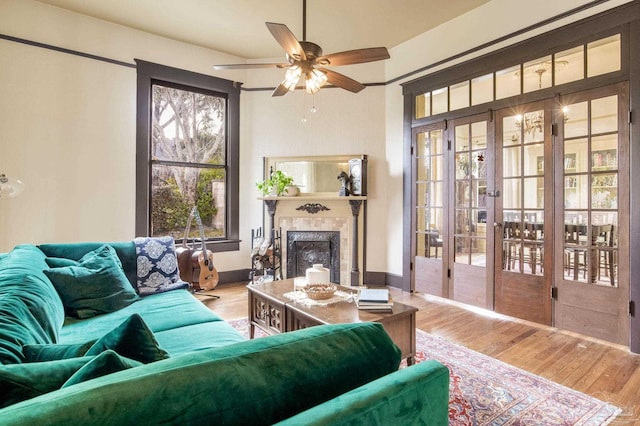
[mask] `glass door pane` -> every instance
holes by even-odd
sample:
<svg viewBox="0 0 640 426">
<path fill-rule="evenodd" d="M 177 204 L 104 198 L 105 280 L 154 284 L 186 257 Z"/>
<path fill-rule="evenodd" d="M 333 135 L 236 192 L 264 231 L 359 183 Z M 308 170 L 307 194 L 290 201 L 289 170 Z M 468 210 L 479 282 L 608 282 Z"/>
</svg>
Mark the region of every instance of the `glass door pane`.
<svg viewBox="0 0 640 426">
<path fill-rule="evenodd" d="M 416 160 L 417 164 L 416 171 L 416 251 L 415 255 L 430 258 L 442 257 L 443 241 L 442 237 L 444 204 L 444 164 L 443 131 L 439 129 L 433 131 L 421 132 L 416 135 L 417 153 Z"/>
<path fill-rule="evenodd" d="M 487 181 L 486 168 L 485 164 L 487 143 L 487 121 L 481 121 L 472 123 L 455 126 L 455 198 L 454 202 L 455 214 L 454 234 L 455 240 L 454 262 L 458 263 L 481 266 L 486 266 L 487 255 L 486 257 Z"/>
<path fill-rule="evenodd" d="M 544 176 L 545 170 L 544 143 L 544 130 L 545 120 L 544 109 L 505 117 L 502 121 L 503 137 L 502 148 L 503 206 L 503 231 L 502 270 L 532 275 L 543 275 L 544 237 Z"/>
<path fill-rule="evenodd" d="M 564 280 L 615 287 L 619 284 L 616 279 L 618 266 L 618 140 L 618 95 L 612 95 L 564 106 L 565 135 L 564 140 L 564 219 L 565 229 L 564 256 Z"/>
</svg>

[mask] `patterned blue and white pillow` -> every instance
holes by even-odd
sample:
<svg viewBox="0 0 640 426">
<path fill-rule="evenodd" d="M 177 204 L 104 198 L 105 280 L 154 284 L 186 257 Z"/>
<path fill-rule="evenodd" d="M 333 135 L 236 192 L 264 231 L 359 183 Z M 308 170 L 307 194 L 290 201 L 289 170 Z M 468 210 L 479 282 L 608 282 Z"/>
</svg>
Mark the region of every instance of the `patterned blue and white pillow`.
<svg viewBox="0 0 640 426">
<path fill-rule="evenodd" d="M 140 237 L 133 240 L 136 248 L 137 264 L 137 287 L 139 295 L 146 295 L 158 293 L 176 289 L 188 287 L 188 284 L 180 279 L 174 240 L 171 236 L 163 237 Z"/>
</svg>

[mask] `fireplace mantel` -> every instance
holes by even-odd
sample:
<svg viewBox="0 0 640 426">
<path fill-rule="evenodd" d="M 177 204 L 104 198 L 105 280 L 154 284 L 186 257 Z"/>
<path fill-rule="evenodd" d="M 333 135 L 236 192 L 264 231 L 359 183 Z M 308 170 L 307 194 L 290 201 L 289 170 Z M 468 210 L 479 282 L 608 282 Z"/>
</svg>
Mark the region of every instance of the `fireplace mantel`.
<svg viewBox="0 0 640 426">
<path fill-rule="evenodd" d="M 304 201 L 345 201 L 366 200 L 368 196 L 341 196 L 330 194 L 327 195 L 323 194 L 304 194 L 306 195 L 290 196 L 276 196 L 260 197 L 257 199 L 265 201 L 271 200 L 282 201 L 289 201 L 293 202 Z"/>
</svg>

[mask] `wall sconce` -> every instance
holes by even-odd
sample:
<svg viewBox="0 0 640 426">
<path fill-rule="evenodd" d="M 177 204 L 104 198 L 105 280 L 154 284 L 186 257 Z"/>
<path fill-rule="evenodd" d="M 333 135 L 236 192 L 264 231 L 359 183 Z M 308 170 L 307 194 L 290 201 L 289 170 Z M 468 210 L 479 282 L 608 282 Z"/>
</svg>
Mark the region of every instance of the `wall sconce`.
<svg viewBox="0 0 640 426">
<path fill-rule="evenodd" d="M 9 178 L 4 174 L 0 174 L 0 199 L 10 198 L 14 198 L 20 195 L 23 191 L 25 185 L 20 180 L 13 178 Z"/>
</svg>

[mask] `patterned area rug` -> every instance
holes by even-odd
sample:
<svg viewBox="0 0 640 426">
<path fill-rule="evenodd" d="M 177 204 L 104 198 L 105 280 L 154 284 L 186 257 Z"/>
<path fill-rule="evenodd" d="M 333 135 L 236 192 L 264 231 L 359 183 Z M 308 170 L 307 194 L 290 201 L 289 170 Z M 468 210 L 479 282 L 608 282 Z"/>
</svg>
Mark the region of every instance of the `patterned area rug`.
<svg viewBox="0 0 640 426">
<path fill-rule="evenodd" d="M 421 330 L 417 330 L 417 363 L 426 359 L 435 359 L 447 366 L 451 373 L 450 388 L 449 425 L 587 425 L 591 426 L 608 424 L 619 414 L 620 409 L 590 396 L 555 383 L 474 351 L 431 335 Z M 248 320 L 244 318 L 228 322 L 247 337 L 248 335 Z M 256 337 L 265 336 L 257 328 Z"/>
</svg>

